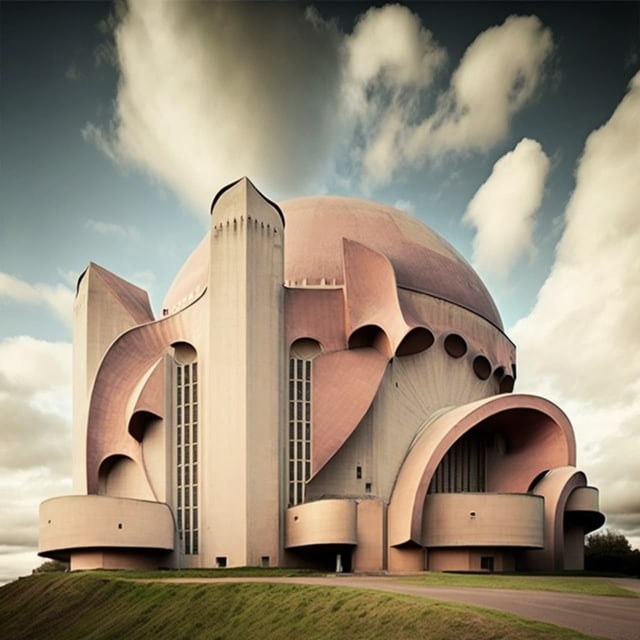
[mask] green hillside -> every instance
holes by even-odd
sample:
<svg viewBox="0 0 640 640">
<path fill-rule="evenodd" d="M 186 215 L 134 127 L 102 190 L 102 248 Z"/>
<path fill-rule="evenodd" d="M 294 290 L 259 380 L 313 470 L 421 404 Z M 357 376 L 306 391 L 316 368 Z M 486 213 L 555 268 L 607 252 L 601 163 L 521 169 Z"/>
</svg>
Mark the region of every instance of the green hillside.
<svg viewBox="0 0 640 640">
<path fill-rule="evenodd" d="M 589 638 L 576 632 L 541 623 L 530 622 L 511 615 L 414 597 L 337 587 L 258 583 L 191 584 L 133 582 L 122 578 L 124 574 L 75 573 L 71 574 L 43 574 L 24 578 L 0 588 L 0 637 L 6 640 L 28 639 L 71 640 L 145 638 L 161 639 L 253 640 L 303 638 L 328 640 L 335 639 L 364 640 L 385 639 L 478 640 L 504 638 L 516 640 L 572 639 Z"/>
</svg>

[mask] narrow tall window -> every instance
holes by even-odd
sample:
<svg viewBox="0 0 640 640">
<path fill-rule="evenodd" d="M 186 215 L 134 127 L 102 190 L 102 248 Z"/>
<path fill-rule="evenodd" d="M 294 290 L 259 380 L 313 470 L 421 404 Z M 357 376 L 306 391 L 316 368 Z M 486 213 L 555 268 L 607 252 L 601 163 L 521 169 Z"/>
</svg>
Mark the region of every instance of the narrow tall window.
<svg viewBox="0 0 640 640">
<path fill-rule="evenodd" d="M 476 433 L 472 431 L 461 438 L 449 449 L 437 467 L 432 478 L 428 491 L 430 493 L 486 492 L 486 460 L 489 441 L 487 437 L 480 433 Z"/>
<path fill-rule="evenodd" d="M 199 554 L 198 490 L 197 471 L 198 426 L 197 419 L 198 414 L 197 407 L 198 394 L 197 389 L 198 379 L 196 362 L 184 364 L 176 362 L 176 391 L 175 395 L 176 405 L 176 439 L 177 521 L 186 554 Z"/>
<path fill-rule="evenodd" d="M 298 357 L 291 357 L 289 365 L 289 495 L 289 505 L 292 506 L 304 502 L 305 494 L 305 484 L 310 479 L 311 460 L 311 360 Z"/>
</svg>

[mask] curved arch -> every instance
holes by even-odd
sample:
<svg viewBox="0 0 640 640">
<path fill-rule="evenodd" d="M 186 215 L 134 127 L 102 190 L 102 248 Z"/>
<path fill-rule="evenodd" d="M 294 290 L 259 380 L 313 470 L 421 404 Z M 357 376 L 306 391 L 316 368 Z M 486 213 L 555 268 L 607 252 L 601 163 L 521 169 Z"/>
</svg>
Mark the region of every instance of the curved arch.
<svg viewBox="0 0 640 640">
<path fill-rule="evenodd" d="M 124 498 L 143 499 L 155 499 L 143 471 L 137 463 L 130 456 L 117 454 L 106 457 L 101 463 L 98 470 L 99 486 L 99 495 Z"/>
<path fill-rule="evenodd" d="M 352 332 L 348 339 L 348 348 L 352 350 L 355 349 L 372 347 L 388 358 L 391 358 L 393 354 L 390 341 L 386 333 L 380 326 L 371 324 L 362 326 Z"/>
<path fill-rule="evenodd" d="M 425 351 L 431 347 L 435 340 L 433 333 L 427 328 L 423 326 L 416 326 L 408 331 L 396 349 L 396 356 L 401 356 L 413 355 Z"/>
<path fill-rule="evenodd" d="M 527 564 L 531 569 L 550 570 L 564 570 L 564 548 L 565 544 L 564 535 L 564 521 L 565 511 L 570 494 L 576 489 L 587 485 L 586 475 L 571 465 L 552 469 L 541 478 L 534 488 L 535 494 L 544 496 L 544 530 L 545 546 L 543 550 L 527 551 Z"/>
<path fill-rule="evenodd" d="M 88 411 L 86 456 L 87 489 L 89 494 L 99 493 L 99 468 L 104 460 L 115 453 L 130 457 L 140 468 L 144 468 L 139 443 L 127 430 L 130 407 L 130 390 L 134 389 L 144 375 L 170 346 L 178 342 L 188 342 L 195 311 L 195 301 L 175 314 L 127 330 L 114 341 L 99 365 L 91 393 Z M 203 299 L 204 290 L 196 300 Z"/>
<path fill-rule="evenodd" d="M 420 543 L 425 499 L 432 476 L 445 454 L 460 437 L 475 427 L 505 433 L 509 453 L 488 480 L 487 491 L 526 492 L 531 480 L 545 468 L 575 465 L 576 448 L 573 430 L 567 417 L 556 405 L 540 397 L 522 394 L 511 394 L 491 397 L 451 409 L 435 417 L 423 430 L 408 453 L 397 477 L 389 505 L 389 544 L 395 546 L 409 542 Z"/>
</svg>

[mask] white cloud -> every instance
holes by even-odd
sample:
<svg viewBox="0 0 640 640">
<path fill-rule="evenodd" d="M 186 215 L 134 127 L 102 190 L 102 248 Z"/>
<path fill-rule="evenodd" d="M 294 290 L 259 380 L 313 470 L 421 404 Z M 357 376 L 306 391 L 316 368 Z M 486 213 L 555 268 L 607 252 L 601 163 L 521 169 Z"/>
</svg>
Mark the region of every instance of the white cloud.
<svg viewBox="0 0 640 640">
<path fill-rule="evenodd" d="M 395 202 L 393 206 L 395 208 L 415 215 L 415 206 L 412 201 L 404 199 L 400 199 Z"/>
<path fill-rule="evenodd" d="M 102 222 L 90 219 L 85 223 L 85 227 L 100 235 L 111 235 L 119 237 L 123 239 L 140 239 L 140 232 L 135 227 L 129 226 L 123 226 L 118 224 Z"/>
<path fill-rule="evenodd" d="M 174 189 L 204 215 L 214 192 L 222 185 L 247 174 L 275 198 L 325 190 L 326 181 L 361 181 L 365 189 L 387 183 L 401 166 L 415 167 L 439 154 L 487 149 L 505 138 L 513 115 L 531 100 L 542 79 L 544 64 L 553 49 L 551 34 L 535 17 L 512 17 L 480 34 L 468 49 L 452 77 L 449 88 L 439 97 L 434 94 L 434 80 L 446 62 L 446 52 L 416 14 L 397 4 L 369 9 L 357 19 L 352 34 L 341 33 L 335 23 L 325 22 L 315 10 L 288 3 L 267 4 L 153 2 L 143 0 L 132 2 L 111 24 L 120 77 L 113 121 L 103 128 L 89 122 L 82 134 L 118 164 L 137 166 Z M 423 111 L 429 101 L 436 105 L 429 114 Z"/>
<path fill-rule="evenodd" d="M 640 164 L 640 73 L 633 78 L 628 92 L 607 123 L 589 135 L 577 168 L 575 189 L 565 211 L 565 226 L 551 273 L 540 291 L 534 308 L 528 316 L 517 323 L 512 333 L 519 350 L 519 389 L 545 393 L 566 408 L 576 428 L 582 463 L 594 484 L 603 486 L 602 504 L 622 530 L 640 532 L 640 462 L 636 454 L 636 444 L 640 435 L 640 219 L 640 182 L 637 177 Z"/>
<path fill-rule="evenodd" d="M 113 158 L 138 166 L 167 183 L 206 216 L 212 196 L 221 185 L 248 174 L 274 197 L 293 187 L 307 189 L 322 172 L 339 133 L 339 45 L 336 30 L 313 13 L 291 4 L 197 3 L 139 1 L 130 3 L 115 31 L 120 78 L 114 123 L 107 132 L 89 123 L 84 134 Z"/>
<path fill-rule="evenodd" d="M 418 16 L 405 7 L 396 4 L 370 9 L 359 18 L 352 35 L 346 39 L 346 47 L 348 51 L 348 64 L 349 80 L 357 85 L 360 92 L 375 81 L 393 87 L 413 87 L 426 88 L 432 83 L 434 75 L 442 65 L 446 56 L 444 50 L 436 43 L 432 34 L 421 26 Z"/>
<path fill-rule="evenodd" d="M 62 285 L 53 286 L 45 284 L 30 284 L 6 273 L 0 272 L 0 298 L 5 297 L 20 303 L 33 304 L 44 304 L 69 327 L 72 323 L 73 305 L 74 295 L 73 291 L 67 287 Z"/>
<path fill-rule="evenodd" d="M 509 16 L 502 25 L 492 27 L 480 34 L 468 48 L 452 77 L 449 91 L 440 98 L 436 113 L 418 126 L 409 143 L 408 154 L 409 159 L 418 159 L 426 154 L 474 149 L 486 150 L 505 139 L 512 116 L 531 100 L 542 79 L 545 64 L 553 50 L 552 34 L 536 16 Z"/>
<path fill-rule="evenodd" d="M 489 177 L 480 187 L 468 205 L 464 220 L 475 227 L 477 231 L 473 244 L 473 263 L 479 270 L 499 274 L 504 276 L 524 253 L 532 254 L 533 250 L 532 236 L 534 225 L 534 217 L 541 203 L 550 162 L 538 142 L 525 138 L 496 162 Z"/>
<path fill-rule="evenodd" d="M 17 573 L 25 573 L 40 563 L 35 554 L 38 530 L 38 505 L 42 500 L 55 495 L 68 493 L 71 488 L 71 345 L 67 343 L 52 343 L 25 336 L 19 336 L 0 341 L 0 430 L 0 519 L 4 525 L 0 529 L 0 583 L 16 577 Z"/>
</svg>

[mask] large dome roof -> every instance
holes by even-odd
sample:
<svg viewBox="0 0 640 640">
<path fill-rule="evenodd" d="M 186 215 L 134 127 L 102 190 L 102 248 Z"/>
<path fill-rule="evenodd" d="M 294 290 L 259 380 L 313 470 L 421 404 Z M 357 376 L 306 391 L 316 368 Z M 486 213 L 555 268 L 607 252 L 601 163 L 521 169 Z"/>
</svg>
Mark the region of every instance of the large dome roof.
<svg viewBox="0 0 640 640">
<path fill-rule="evenodd" d="M 354 198 L 321 196 L 290 200 L 279 204 L 285 219 L 285 281 L 310 285 L 331 282 L 343 284 L 343 238 L 358 242 L 386 256 L 393 266 L 399 286 L 443 299 L 471 310 L 502 329 L 502 322 L 493 300 L 477 274 L 459 253 L 442 237 L 412 216 L 386 205 Z M 208 285 L 209 243 L 207 236 L 189 257 L 178 274 L 166 296 L 163 306 L 171 311 Z"/>
<path fill-rule="evenodd" d="M 399 286 L 444 299 L 473 311 L 502 329 L 501 319 L 493 300 L 477 274 L 461 255 L 441 236 L 412 216 L 386 205 L 354 198 L 338 197 L 309 197 L 279 203 L 285 218 L 285 280 L 300 282 L 305 279 L 310 284 L 335 280 L 337 284 L 343 283 L 343 259 L 342 238 L 354 240 L 386 256 L 393 265 Z"/>
</svg>

